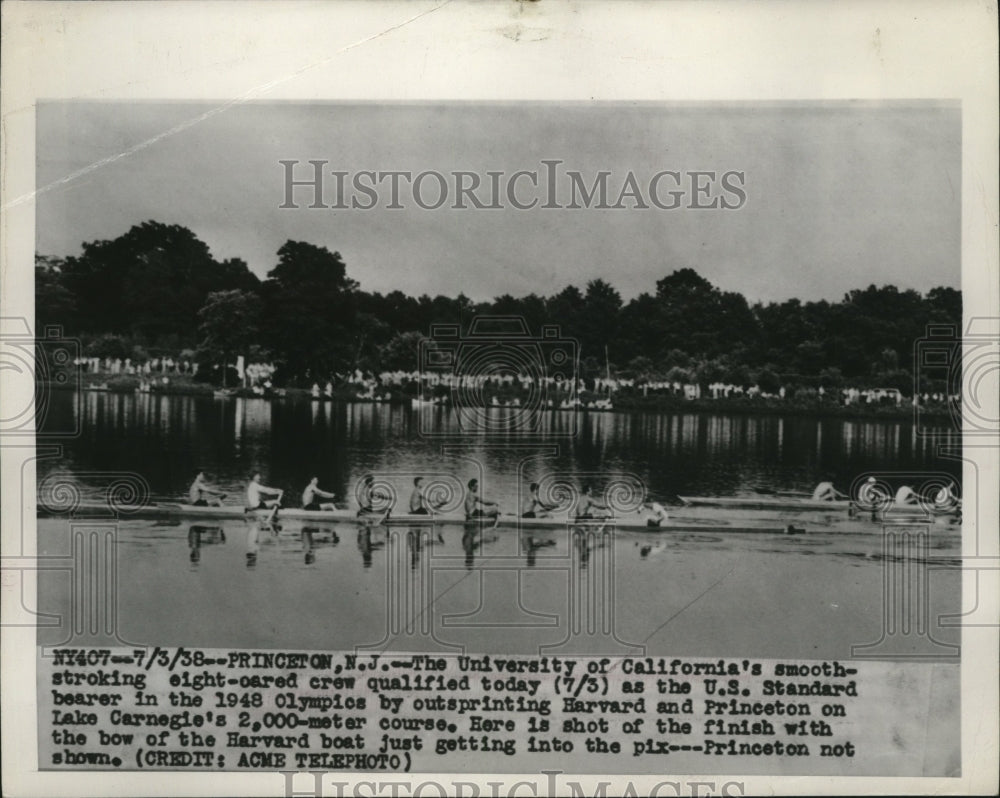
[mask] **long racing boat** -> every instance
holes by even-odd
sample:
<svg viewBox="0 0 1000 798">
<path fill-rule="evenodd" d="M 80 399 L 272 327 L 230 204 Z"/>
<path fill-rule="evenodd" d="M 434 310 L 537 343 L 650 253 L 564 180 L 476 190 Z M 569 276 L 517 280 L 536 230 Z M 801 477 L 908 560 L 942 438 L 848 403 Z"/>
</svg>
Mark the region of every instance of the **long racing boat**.
<svg viewBox="0 0 1000 798">
<path fill-rule="evenodd" d="M 693 507 L 710 507 L 736 509 L 839 513 L 848 513 L 852 508 L 860 514 L 876 512 L 880 515 L 922 514 L 947 515 L 955 513 L 957 508 L 953 506 L 909 505 L 896 506 L 890 505 L 885 508 L 867 507 L 851 500 L 818 500 L 802 497 L 750 496 L 712 497 L 696 496 L 692 497 L 677 496 L 685 505 Z"/>
<path fill-rule="evenodd" d="M 554 529 L 576 526 L 587 528 L 611 527 L 621 530 L 652 532 L 700 532 L 793 534 L 807 531 L 804 527 L 775 523 L 775 519 L 744 519 L 672 518 L 656 526 L 649 526 L 648 516 L 640 514 L 607 518 L 571 518 L 565 514 L 547 518 L 521 518 L 513 514 L 467 519 L 463 513 L 443 513 L 432 516 L 411 514 L 358 514 L 355 510 L 340 509 L 321 511 L 288 508 L 279 510 L 278 521 L 300 521 L 304 523 L 344 523 L 397 526 L 439 525 L 493 527 L 508 529 Z M 102 502 L 83 502 L 73 507 L 56 511 L 50 510 L 40 503 L 37 514 L 52 517 L 70 516 L 74 518 L 101 517 L 148 519 L 172 519 L 183 518 L 266 521 L 271 512 L 267 510 L 248 511 L 239 506 L 198 506 L 175 503 L 154 503 L 138 505 L 110 505 Z"/>
</svg>

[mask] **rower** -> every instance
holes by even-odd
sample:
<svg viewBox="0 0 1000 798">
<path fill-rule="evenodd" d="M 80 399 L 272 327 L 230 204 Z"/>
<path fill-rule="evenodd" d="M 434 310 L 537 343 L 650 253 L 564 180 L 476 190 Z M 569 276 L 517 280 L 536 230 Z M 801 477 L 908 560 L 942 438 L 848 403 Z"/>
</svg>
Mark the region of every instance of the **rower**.
<svg viewBox="0 0 1000 798">
<path fill-rule="evenodd" d="M 839 499 L 845 499 L 849 497 L 837 490 L 832 481 L 821 481 L 816 487 L 812 495 L 812 500 L 817 501 L 833 501 Z"/>
<path fill-rule="evenodd" d="M 499 515 L 499 505 L 495 502 L 484 500 L 478 493 L 478 480 L 474 478 L 468 481 L 467 486 L 467 492 L 465 497 L 464 504 L 466 519 L 481 518 L 489 518 L 496 519 Z"/>
<path fill-rule="evenodd" d="M 521 517 L 526 519 L 537 518 L 551 518 L 551 511 L 557 509 L 556 507 L 547 505 L 540 500 L 539 495 L 539 484 L 536 482 L 532 482 L 529 488 L 529 495 L 523 500 L 522 507 Z"/>
<path fill-rule="evenodd" d="M 903 485 L 896 492 L 894 501 L 896 506 L 911 506 L 919 504 L 920 499 L 911 486 Z"/>
<path fill-rule="evenodd" d="M 413 483 L 414 487 L 411 493 L 409 503 L 409 511 L 411 515 L 433 515 L 433 510 L 424 493 L 423 488 L 423 477 L 414 477 Z"/>
<path fill-rule="evenodd" d="M 577 519 L 585 519 L 604 518 L 609 516 L 604 515 L 600 516 L 595 516 L 592 510 L 597 509 L 607 512 L 609 509 L 606 505 L 594 500 L 592 488 L 589 484 L 585 484 L 580 498 L 577 503 L 574 517 Z"/>
<path fill-rule="evenodd" d="M 957 494 L 957 486 L 954 480 L 950 480 L 948 484 L 940 489 L 935 493 L 934 500 L 935 505 L 942 508 L 961 507 L 961 500 Z"/>
<path fill-rule="evenodd" d="M 380 491 L 376 490 L 374 484 L 375 480 L 373 475 L 367 474 L 363 479 L 357 491 L 357 496 L 359 505 L 358 516 L 379 513 L 373 507 L 375 500 L 390 502 L 392 497 Z"/>
<path fill-rule="evenodd" d="M 189 490 L 189 504 L 193 506 L 221 506 L 221 499 L 225 498 L 226 494 L 213 488 L 206 482 L 204 473 L 199 471 Z"/>
<path fill-rule="evenodd" d="M 874 508 L 878 506 L 883 505 L 887 502 L 888 497 L 881 487 L 879 486 L 875 477 L 868 477 L 858 490 L 858 503 L 867 508 Z"/>
<path fill-rule="evenodd" d="M 664 507 L 659 503 L 651 500 L 647 494 L 646 500 L 640 506 L 640 512 L 644 509 L 652 513 L 652 517 L 648 518 L 646 524 L 648 528 L 658 528 L 668 521 L 669 517 Z"/>
<path fill-rule="evenodd" d="M 272 522 L 277 514 L 283 495 L 283 490 L 268 487 L 261 484 L 261 474 L 256 472 L 247 487 L 246 496 L 246 511 L 263 510 L 272 510 L 266 521 Z M 277 496 L 273 499 L 264 499 L 265 495 Z"/>
<path fill-rule="evenodd" d="M 324 491 L 318 488 L 318 477 L 314 476 L 302 493 L 302 509 L 309 511 L 331 511 L 336 509 L 335 505 L 332 501 L 319 503 L 318 498 L 326 498 L 332 500 L 336 497 L 334 493 Z"/>
</svg>

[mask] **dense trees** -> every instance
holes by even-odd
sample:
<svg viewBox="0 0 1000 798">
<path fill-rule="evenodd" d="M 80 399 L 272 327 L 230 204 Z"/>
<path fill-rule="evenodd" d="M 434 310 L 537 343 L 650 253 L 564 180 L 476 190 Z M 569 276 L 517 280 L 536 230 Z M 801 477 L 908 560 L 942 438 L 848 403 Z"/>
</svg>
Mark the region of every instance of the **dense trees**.
<svg viewBox="0 0 1000 798">
<path fill-rule="evenodd" d="M 261 300 L 251 292 L 235 289 L 226 291 L 217 291 L 209 294 L 205 303 L 198 313 L 200 319 L 199 330 L 201 336 L 200 353 L 207 359 L 222 367 L 222 382 L 226 384 L 226 367 L 234 358 L 247 355 L 260 339 Z"/>
<path fill-rule="evenodd" d="M 146 221 L 114 240 L 84 243 L 82 256 L 61 259 L 36 257 L 36 312 L 39 325 L 58 324 L 87 341 L 89 355 L 171 353 L 197 346 L 200 358 L 213 366 L 252 351 L 275 362 L 278 382 L 311 383 L 351 370 L 416 369 L 420 341 L 439 323 L 458 324 L 465 331 L 477 314 L 522 316 L 535 334 L 546 324 L 559 324 L 562 336 L 578 341 L 583 371 L 602 376 L 609 363 L 616 374 L 654 379 L 720 381 L 838 387 L 852 382 L 906 389 L 912 384 L 914 345 L 930 324 L 961 324 L 961 293 L 952 287 L 936 287 L 925 295 L 887 285 L 851 290 L 840 302 L 791 300 L 750 306 L 740 293 L 722 291 L 690 268 L 666 269 L 654 289 L 625 303 L 612 284 L 598 278 L 581 287 L 571 284 L 550 297 L 505 295 L 477 304 L 463 295 L 410 297 L 397 290 L 383 295 L 361 291 L 339 253 L 304 242 L 287 241 L 276 254 L 277 261 L 262 283 L 240 259 L 216 261 L 205 244 L 186 228 Z"/>
<path fill-rule="evenodd" d="M 308 379 L 322 379 L 337 371 L 342 371 L 353 363 L 360 338 L 356 325 L 358 284 L 346 276 L 346 267 L 339 253 L 331 253 L 325 248 L 303 242 L 287 241 L 278 252 L 278 263 L 268 274 L 268 279 L 261 285 L 261 294 L 264 304 L 262 327 L 265 341 L 279 359 L 281 377 L 298 376 Z"/>
<path fill-rule="evenodd" d="M 82 256 L 66 258 L 59 266 L 57 285 L 40 285 L 41 304 L 48 312 L 54 300 L 53 289 L 57 287 L 65 290 L 72 299 L 71 307 L 65 308 L 61 323 L 69 330 L 81 332 L 108 332 L 179 347 L 197 343 L 198 312 L 210 292 L 234 289 L 256 291 L 260 283 L 241 260 L 217 262 L 207 248 L 189 229 L 147 221 L 114 240 L 84 243 Z"/>
</svg>

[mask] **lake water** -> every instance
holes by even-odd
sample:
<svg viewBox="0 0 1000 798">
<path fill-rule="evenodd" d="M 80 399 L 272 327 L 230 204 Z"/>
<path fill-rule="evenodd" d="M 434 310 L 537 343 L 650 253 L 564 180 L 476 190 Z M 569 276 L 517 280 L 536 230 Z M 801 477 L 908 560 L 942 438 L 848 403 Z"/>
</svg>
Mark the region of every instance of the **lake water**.
<svg viewBox="0 0 1000 798">
<path fill-rule="evenodd" d="M 107 575 L 114 601 L 104 607 L 57 567 L 40 574 L 39 609 L 61 619 L 39 632 L 43 644 L 79 642 L 84 615 L 98 613 L 112 637 L 129 644 L 508 653 L 635 653 L 718 656 L 847 658 L 865 651 L 880 658 L 957 656 L 958 628 L 938 622 L 941 614 L 960 612 L 959 528 L 941 520 L 926 528 L 887 530 L 877 524 L 820 517 L 805 535 L 637 533 L 563 529 L 535 532 L 469 530 L 461 527 L 415 528 L 285 522 L 277 535 L 253 521 L 162 523 L 135 520 L 85 523 L 55 518 L 39 520 L 39 552 L 54 562 L 89 562 Z M 199 468 L 239 502 L 248 475 L 260 470 L 265 483 L 286 489 L 293 505 L 311 475 L 343 498 L 364 473 L 373 473 L 405 497 L 414 474 L 426 474 L 445 486 L 477 476 L 487 496 L 516 507 L 519 485 L 529 480 L 593 481 L 600 490 L 610 479 L 640 479 L 655 496 L 808 489 L 826 475 L 845 488 L 862 472 L 959 473 L 957 462 L 935 457 L 939 441 L 917 436 L 912 423 L 694 414 L 549 414 L 541 421 L 549 442 L 516 429 L 501 440 L 467 434 L 448 410 L 295 402 L 67 393 L 53 395 L 47 422 L 52 429 L 79 428 L 79 434 L 38 464 L 42 492 L 62 483 L 78 485 L 83 496 L 97 496 L 110 481 L 131 473 L 153 499 L 178 501 Z M 901 608 L 886 598 L 888 587 L 911 580 L 924 592 Z"/>
<path fill-rule="evenodd" d="M 238 502 L 252 472 L 261 471 L 265 484 L 284 489 L 293 506 L 310 477 L 318 475 L 320 486 L 348 498 L 362 475 L 373 472 L 406 496 L 414 474 L 480 478 L 484 494 L 513 509 L 523 483 L 545 477 L 594 482 L 598 490 L 617 475 L 632 475 L 645 483 L 654 497 L 748 493 L 760 490 L 810 490 L 826 477 L 845 491 L 859 474 L 946 472 L 960 480 L 960 461 L 937 457 L 938 447 L 950 439 L 919 435 L 913 422 L 703 414 L 546 412 L 541 416 L 540 435 L 530 435 L 506 409 L 491 410 L 481 424 L 511 431 L 497 436 L 470 433 L 451 409 L 415 409 L 385 405 L 231 399 L 54 392 L 46 422 L 51 429 L 79 429 L 79 436 L 62 441 L 62 454 L 39 460 L 39 478 L 57 472 L 87 489 L 105 486 L 108 472 L 139 474 L 154 498 L 180 500 L 199 468 Z"/>
</svg>

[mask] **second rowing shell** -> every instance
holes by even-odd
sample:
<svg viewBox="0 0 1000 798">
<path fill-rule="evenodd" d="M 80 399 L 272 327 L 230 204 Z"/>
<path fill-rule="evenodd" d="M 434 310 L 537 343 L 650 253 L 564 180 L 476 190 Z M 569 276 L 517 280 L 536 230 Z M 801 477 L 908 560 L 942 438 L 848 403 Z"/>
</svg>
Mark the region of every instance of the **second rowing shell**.
<svg viewBox="0 0 1000 798">
<path fill-rule="evenodd" d="M 804 498 L 755 496 L 703 497 L 677 496 L 686 506 L 760 510 L 798 511 L 805 512 L 848 512 L 853 505 L 860 512 L 871 512 L 873 508 L 860 505 L 848 500 L 823 501 Z M 956 508 L 916 505 L 891 506 L 886 513 L 892 515 L 929 513 L 936 515 L 945 515 L 954 513 Z"/>
<path fill-rule="evenodd" d="M 625 517 L 605 519 L 571 519 L 564 515 L 550 518 L 522 518 L 511 515 L 501 515 L 496 522 L 497 528 L 516 529 L 551 529 L 575 526 L 596 528 L 606 526 L 624 530 L 653 532 L 672 531 L 686 532 L 691 531 L 713 532 L 789 534 L 807 531 L 801 527 L 790 528 L 765 522 L 757 523 L 741 520 L 737 522 L 695 518 L 671 519 L 657 527 L 650 527 L 645 518 Z M 210 507 L 176 504 L 117 505 L 111 509 L 106 503 L 82 503 L 66 512 L 47 511 L 39 504 L 39 514 L 49 516 L 71 515 L 77 517 L 114 515 L 120 518 L 170 519 L 174 518 L 229 519 L 233 520 L 251 518 L 265 520 L 271 512 L 266 510 L 247 511 L 243 508 L 234 506 Z M 306 522 L 330 522 L 368 524 L 380 523 L 382 515 L 360 515 L 351 510 L 314 511 L 290 508 L 279 510 L 278 520 L 290 520 Z M 383 523 L 394 526 L 439 525 L 465 525 L 491 527 L 495 524 L 493 518 L 478 518 L 467 520 L 463 514 L 447 513 L 434 516 L 403 514 L 389 516 Z"/>
</svg>

